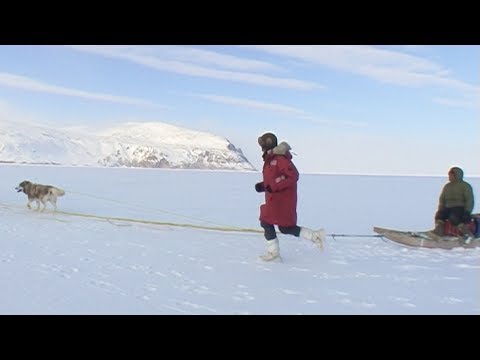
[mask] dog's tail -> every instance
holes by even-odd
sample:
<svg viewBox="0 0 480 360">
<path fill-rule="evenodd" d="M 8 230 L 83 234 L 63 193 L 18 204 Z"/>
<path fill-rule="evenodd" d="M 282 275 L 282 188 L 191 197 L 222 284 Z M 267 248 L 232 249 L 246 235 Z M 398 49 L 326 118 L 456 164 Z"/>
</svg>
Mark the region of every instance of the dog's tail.
<svg viewBox="0 0 480 360">
<path fill-rule="evenodd" d="M 61 196 L 65 195 L 65 191 L 62 189 L 54 187 L 51 187 L 49 191 L 51 193 L 57 196 Z"/>
</svg>

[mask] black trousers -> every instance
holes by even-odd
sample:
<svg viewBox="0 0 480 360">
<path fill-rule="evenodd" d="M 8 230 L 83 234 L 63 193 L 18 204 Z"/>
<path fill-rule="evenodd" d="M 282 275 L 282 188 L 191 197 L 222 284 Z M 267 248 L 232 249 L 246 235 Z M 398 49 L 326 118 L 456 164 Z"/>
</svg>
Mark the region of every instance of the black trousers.
<svg viewBox="0 0 480 360">
<path fill-rule="evenodd" d="M 277 237 L 276 236 L 275 226 L 270 224 L 263 222 L 260 223 L 264 231 L 264 235 L 266 240 L 272 240 Z M 301 228 L 296 225 L 291 227 L 287 227 L 279 226 L 279 231 L 284 234 L 289 234 L 298 237 L 300 236 L 300 232 Z"/>
<path fill-rule="evenodd" d="M 435 220 L 449 220 L 452 224 L 456 226 L 462 223 L 468 223 L 471 221 L 471 217 L 470 213 L 465 213 L 464 207 L 454 207 L 450 208 L 445 208 L 436 212 L 435 216 Z"/>
</svg>

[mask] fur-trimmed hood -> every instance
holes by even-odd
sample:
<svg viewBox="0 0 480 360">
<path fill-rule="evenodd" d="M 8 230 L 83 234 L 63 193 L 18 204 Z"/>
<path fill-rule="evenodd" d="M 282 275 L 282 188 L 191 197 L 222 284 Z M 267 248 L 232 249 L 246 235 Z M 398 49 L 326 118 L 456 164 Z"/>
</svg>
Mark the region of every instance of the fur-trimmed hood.
<svg viewBox="0 0 480 360">
<path fill-rule="evenodd" d="M 286 142 L 282 142 L 272 149 L 267 151 L 263 155 L 264 161 L 268 157 L 270 157 L 276 155 L 284 156 L 292 160 L 292 156 L 290 152 L 291 148 L 289 144 Z"/>
<path fill-rule="evenodd" d="M 273 147 L 272 152 L 276 155 L 286 155 L 291 149 L 290 145 L 286 142 L 282 142 L 274 148 Z"/>
</svg>

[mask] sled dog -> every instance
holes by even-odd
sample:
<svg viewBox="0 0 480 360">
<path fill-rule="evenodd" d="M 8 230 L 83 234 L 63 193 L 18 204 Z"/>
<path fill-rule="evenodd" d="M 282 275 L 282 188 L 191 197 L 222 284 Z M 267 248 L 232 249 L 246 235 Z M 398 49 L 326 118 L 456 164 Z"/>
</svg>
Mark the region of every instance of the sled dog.
<svg viewBox="0 0 480 360">
<path fill-rule="evenodd" d="M 34 200 L 37 205 L 36 211 L 44 211 L 46 207 L 46 203 L 50 202 L 53 206 L 56 212 L 57 208 L 57 197 L 63 196 L 65 193 L 65 191 L 59 188 L 52 186 L 48 185 L 36 184 L 29 181 L 23 181 L 14 189 L 18 192 L 23 192 L 27 195 L 28 199 L 27 208 L 32 209 L 31 204 Z M 43 208 L 40 207 L 43 205 Z"/>
</svg>

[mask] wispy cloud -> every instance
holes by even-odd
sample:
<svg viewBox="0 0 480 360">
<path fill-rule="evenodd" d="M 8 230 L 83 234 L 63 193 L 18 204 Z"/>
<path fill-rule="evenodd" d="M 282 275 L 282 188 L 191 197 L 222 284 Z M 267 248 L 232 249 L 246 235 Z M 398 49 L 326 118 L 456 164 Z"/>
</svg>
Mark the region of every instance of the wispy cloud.
<svg viewBox="0 0 480 360">
<path fill-rule="evenodd" d="M 332 120 L 324 119 L 318 117 L 310 114 L 301 109 L 294 107 L 276 103 L 268 103 L 255 100 L 211 94 L 187 94 L 193 96 L 214 102 L 219 103 L 249 108 L 251 109 L 267 111 L 278 113 L 289 116 L 293 116 L 298 119 L 305 120 L 316 124 L 329 125 L 333 124 L 338 125 L 360 127 L 368 126 L 366 125 L 368 124 L 349 121 Z"/>
<path fill-rule="evenodd" d="M 366 76 L 380 82 L 404 86 L 443 86 L 469 92 L 478 92 L 480 88 L 476 86 L 454 78 L 450 75 L 450 71 L 444 67 L 429 60 L 401 52 L 369 46 L 336 46 L 332 45 L 308 46 L 298 45 L 290 46 L 276 45 L 274 46 L 241 46 L 243 47 L 252 48 L 272 54 L 288 57 L 319 65 L 326 66 L 338 70 Z"/>
<path fill-rule="evenodd" d="M 224 54 L 209 50 L 191 47 L 179 46 L 168 46 L 164 45 L 153 48 L 146 47 L 137 49 L 140 54 L 144 48 L 144 55 L 155 56 L 156 53 L 163 58 L 185 62 L 192 62 L 209 66 L 216 66 L 227 69 L 251 72 L 264 71 L 284 71 L 286 70 L 274 64 L 262 61 Z"/>
<path fill-rule="evenodd" d="M 90 92 L 53 85 L 26 77 L 13 74 L 0 72 L 0 86 L 10 87 L 30 91 L 56 94 L 100 101 L 104 101 L 134 105 L 148 106 L 163 107 L 145 100 L 129 97 L 100 93 Z"/>
<path fill-rule="evenodd" d="M 457 107 L 470 109 L 475 108 L 480 109 L 480 96 L 476 101 L 470 100 L 472 101 L 462 99 L 436 98 L 433 99 L 434 102 L 440 104 L 453 107 Z"/>
<path fill-rule="evenodd" d="M 74 45 L 69 47 L 75 50 L 92 53 L 112 58 L 119 58 L 158 70 L 196 77 L 202 77 L 221 80 L 247 83 L 256 85 L 305 90 L 309 90 L 317 88 L 323 88 L 324 86 L 312 82 L 289 78 L 276 77 L 253 72 L 261 70 L 279 70 L 275 66 L 264 62 L 241 58 L 200 49 L 184 47 L 144 46 L 80 46 Z M 243 71 L 224 70 L 225 68 Z"/>
<path fill-rule="evenodd" d="M 428 46 L 424 45 L 384 45 L 378 47 L 382 48 L 396 50 L 415 53 L 423 52 L 428 50 Z"/>
<path fill-rule="evenodd" d="M 207 94 L 197 94 L 196 96 L 210 101 L 224 104 L 233 105 L 250 108 L 270 111 L 274 112 L 281 113 L 288 115 L 295 115 L 304 116 L 308 115 L 304 111 L 297 108 L 275 103 L 267 103 L 254 100 L 219 95 Z"/>
</svg>

